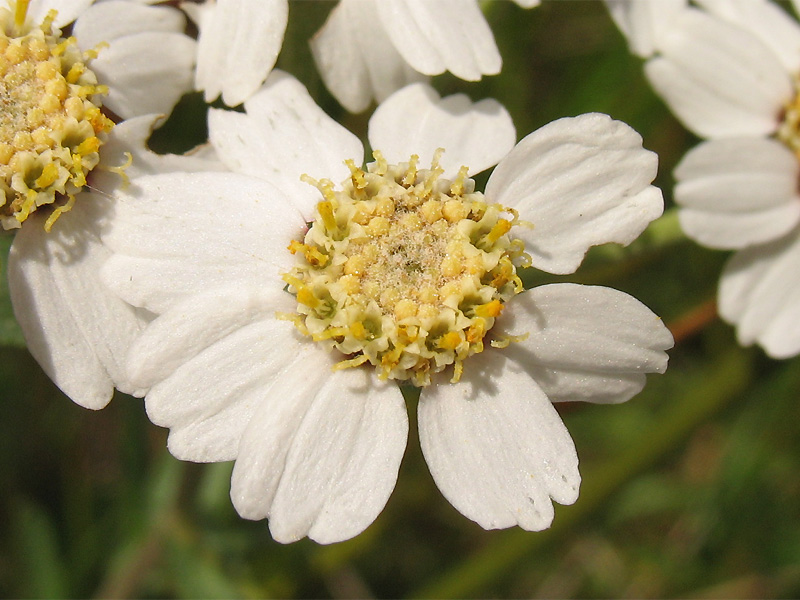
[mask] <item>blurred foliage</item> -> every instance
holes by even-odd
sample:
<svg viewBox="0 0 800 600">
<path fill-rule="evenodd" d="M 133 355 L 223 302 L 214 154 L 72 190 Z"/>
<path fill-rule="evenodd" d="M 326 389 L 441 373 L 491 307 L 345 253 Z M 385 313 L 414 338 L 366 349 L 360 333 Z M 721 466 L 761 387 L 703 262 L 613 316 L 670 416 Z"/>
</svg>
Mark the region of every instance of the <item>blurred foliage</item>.
<svg viewBox="0 0 800 600">
<path fill-rule="evenodd" d="M 2 261 L 0 261 L 0 293 L 0 344 L 12 346 L 17 346 L 24 347 L 25 343 L 20 329 L 14 317 L 10 300 L 9 293 L 8 281 L 5 275 L 6 271 L 6 257 L 13 239 L 12 235 L 4 234 L 0 233 L 0 256 L 2 256 Z"/>
<path fill-rule="evenodd" d="M 559 405 L 577 446 L 584 482 L 579 500 L 571 507 L 557 506 L 554 526 L 546 532 L 485 531 L 456 512 L 432 484 L 413 430 L 396 489 L 384 512 L 365 533 L 348 542 L 325 547 L 306 540 L 285 547 L 271 540 L 265 523 L 238 518 L 228 498 L 231 464 L 199 465 L 178 462 L 165 451 L 166 432 L 148 423 L 141 400 L 119 395 L 106 410 L 94 413 L 77 407 L 59 393 L 24 349 L 10 310 L 5 281 L 0 288 L 0 375 L 4 415 L 0 422 L 0 596 L 9 597 L 261 598 L 265 597 L 800 597 L 800 359 L 772 362 L 758 349 L 740 349 L 731 327 L 716 319 L 713 302 L 717 279 L 727 254 L 701 248 L 681 237 L 671 211 L 628 248 L 594 248 L 577 274 L 567 279 L 526 273 L 528 285 L 561 279 L 609 285 L 633 294 L 665 319 L 678 339 L 666 376 L 651 376 L 643 394 L 620 406 Z M 682 154 L 696 142 L 675 120 L 645 83 L 640 61 L 631 55 L 599 2 L 552 2 L 528 11 L 506 1 L 483 4 L 505 61 L 503 73 L 471 85 L 446 75 L 433 79 L 441 93 L 465 92 L 475 99 L 491 96 L 506 104 L 521 136 L 554 119 L 591 111 L 605 112 L 632 125 L 660 157 L 659 183 L 671 208 L 671 173 Z M 326 110 L 363 138 L 369 114 L 346 115 L 326 92 L 314 69 L 306 41 L 324 20 L 331 3 L 297 2 L 291 4 L 289 30 L 278 66 L 297 75 Z M 156 151 L 183 151 L 205 139 L 204 107 L 198 95 L 189 96 L 151 142 Z M 2 239 L 3 271 L 10 237 Z"/>
</svg>

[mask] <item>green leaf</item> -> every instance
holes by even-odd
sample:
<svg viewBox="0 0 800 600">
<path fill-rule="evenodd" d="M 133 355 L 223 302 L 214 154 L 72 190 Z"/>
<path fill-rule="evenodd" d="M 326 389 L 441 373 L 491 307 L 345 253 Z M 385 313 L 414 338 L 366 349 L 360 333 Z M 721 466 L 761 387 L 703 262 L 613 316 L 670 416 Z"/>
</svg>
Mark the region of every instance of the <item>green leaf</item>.
<svg viewBox="0 0 800 600">
<path fill-rule="evenodd" d="M 211 547 L 206 547 L 191 535 L 184 535 L 172 540 L 167 549 L 166 558 L 169 573 L 172 579 L 171 583 L 178 592 L 179 596 L 185 598 L 206 598 L 210 599 L 219 598 L 241 598 L 244 594 L 238 588 L 236 581 L 231 580 L 222 568 L 220 557 L 216 555 Z"/>
<path fill-rule="evenodd" d="M 67 588 L 66 568 L 58 544 L 56 526 L 53 517 L 33 502 L 24 502 L 14 514 L 13 533 L 15 551 L 14 555 L 18 570 L 18 584 L 23 587 L 18 591 L 21 596 L 44 598 L 65 597 Z"/>
</svg>

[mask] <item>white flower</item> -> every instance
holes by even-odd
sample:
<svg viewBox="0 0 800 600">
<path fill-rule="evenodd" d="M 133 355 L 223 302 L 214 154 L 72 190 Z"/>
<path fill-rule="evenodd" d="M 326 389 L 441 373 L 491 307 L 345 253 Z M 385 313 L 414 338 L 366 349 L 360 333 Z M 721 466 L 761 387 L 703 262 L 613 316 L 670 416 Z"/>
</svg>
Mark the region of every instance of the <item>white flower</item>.
<svg viewBox="0 0 800 600">
<path fill-rule="evenodd" d="M 230 106 L 239 105 L 248 98 L 262 85 L 275 63 L 281 48 L 288 18 L 288 0 L 207 0 L 201 4 L 186 1 L 180 5 L 197 24 L 199 30 L 197 64 L 195 76 L 195 89 L 204 91 L 205 102 L 211 102 L 221 95 L 224 102 Z"/>
<path fill-rule="evenodd" d="M 383 103 L 370 120 L 369 139 L 377 160 L 364 171 L 361 141 L 323 114 L 297 80 L 275 71 L 261 91 L 245 102 L 246 114 L 214 109 L 210 116 L 210 139 L 221 160 L 237 173 L 175 174 L 138 179 L 135 194 L 120 193 L 114 227 L 103 237 L 114 253 L 103 268 L 103 280 L 130 304 L 158 315 L 132 347 L 128 363 L 134 382 L 149 390 L 145 403 L 152 422 L 170 428 L 169 449 L 179 459 L 198 461 L 235 460 L 231 496 L 238 513 L 249 519 L 268 518 L 274 539 L 286 543 L 306 536 L 325 544 L 356 536 L 378 516 L 393 489 L 407 438 L 408 416 L 396 378 L 420 384 L 419 427 L 422 450 L 438 487 L 457 510 L 486 528 L 546 529 L 553 519 L 552 501 L 574 503 L 580 481 L 576 451 L 552 401 L 624 402 L 642 389 L 647 372 L 664 372 L 673 338 L 658 318 L 632 296 L 608 288 L 556 283 L 523 292 L 514 268 L 525 262 L 521 239 L 534 267 L 557 273 L 574 272 L 589 246 L 612 241 L 629 244 L 662 210 L 661 191 L 649 185 L 656 172 L 656 158 L 628 126 L 596 113 L 550 123 L 514 146 L 514 128 L 506 111 L 492 99 L 473 104 L 463 95 L 441 98 L 423 83 L 403 88 Z M 482 196 L 465 176 L 498 164 Z M 344 182 L 340 192 L 324 177 Z"/>
<path fill-rule="evenodd" d="M 699 3 L 705 10 L 687 6 L 673 14 L 670 24 L 651 39 L 653 54 L 644 67 L 652 85 L 687 128 L 707 140 L 689 152 L 675 169 L 675 195 L 681 224 L 688 236 L 711 248 L 738 250 L 724 268 L 719 285 L 719 310 L 723 318 L 736 325 L 738 338 L 743 346 L 758 342 L 771 357 L 784 358 L 800 353 L 800 208 L 798 189 L 800 146 L 800 103 L 798 99 L 798 75 L 800 71 L 800 25 L 776 5 L 765 0 L 729 1 L 705 0 Z M 651 2 L 653 9 L 664 7 L 662 2 Z M 641 31 L 641 22 L 631 26 Z M 629 8 L 643 4 L 632 2 Z"/>
<path fill-rule="evenodd" d="M 141 2 L 110 0 L 106 2 L 33 0 L 30 4 L 15 2 L 0 11 L 0 40 L 4 47 L 0 93 L 3 99 L 3 114 L 0 120 L 0 150 L 4 158 L 0 171 L 0 218 L 5 228 L 17 228 L 9 256 L 8 272 L 11 300 L 31 353 L 57 385 L 78 404 L 99 409 L 110 401 L 114 387 L 141 395 L 144 391 L 130 384 L 121 364 L 131 340 L 141 330 L 144 316 L 104 290 L 99 280 L 99 267 L 107 255 L 98 237 L 113 218 L 113 205 L 107 197 L 130 177 L 169 168 L 195 169 L 196 160 L 159 157 L 146 150 L 145 143 L 157 118 L 151 111 L 167 113 L 190 86 L 195 42 L 182 33 L 186 19 L 173 8 L 144 6 Z M 128 119 L 115 126 L 100 110 L 100 100 L 117 115 Z M 59 28 L 73 22 L 72 37 L 64 39 Z"/>
<path fill-rule="evenodd" d="M 500 73 L 502 62 L 491 31 L 476 0 L 438 0 L 432 1 L 386 0 L 340 0 L 324 24 L 311 41 L 312 52 L 323 81 L 337 100 L 350 112 L 363 112 L 375 98 L 379 102 L 404 85 L 422 80 L 429 75 L 437 75 L 447 71 L 466 81 L 478 81 L 484 76 Z M 528 8 L 539 2 L 518 0 L 518 4 Z"/>
<path fill-rule="evenodd" d="M 638 56 L 646 58 L 651 56 L 655 51 L 657 40 L 664 32 L 669 30 L 672 24 L 672 19 L 686 7 L 688 0 L 660 0 L 656 1 L 616 0 L 605 0 L 606 5 L 613 20 L 627 38 L 631 52 Z"/>
</svg>

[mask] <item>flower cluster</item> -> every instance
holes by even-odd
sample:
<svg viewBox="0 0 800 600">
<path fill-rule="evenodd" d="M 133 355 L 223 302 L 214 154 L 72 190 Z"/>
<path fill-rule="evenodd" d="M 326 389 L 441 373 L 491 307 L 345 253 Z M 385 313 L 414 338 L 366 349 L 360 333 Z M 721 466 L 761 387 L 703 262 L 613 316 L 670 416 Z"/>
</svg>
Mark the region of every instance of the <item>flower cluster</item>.
<svg viewBox="0 0 800 600">
<path fill-rule="evenodd" d="M 554 517 L 553 503 L 575 503 L 580 482 L 577 451 L 554 402 L 621 403 L 643 390 L 647 373 L 664 373 L 673 337 L 659 317 L 632 296 L 612 288 L 564 282 L 530 286 L 535 272 L 571 276 L 594 245 L 632 243 L 665 209 L 661 191 L 653 185 L 658 161 L 631 127 L 602 113 L 561 118 L 519 138 L 509 112 L 493 98 L 475 102 L 462 93 L 442 97 L 426 79 L 445 72 L 471 82 L 501 71 L 501 55 L 478 1 L 340 0 L 309 44 L 321 81 L 348 112 L 372 110 L 364 140 L 328 115 L 294 74 L 275 68 L 291 10 L 288 0 L 214 0 L 181 3 L 128 0 L 16 0 L 0 12 L 0 175 L 2 224 L 15 234 L 7 269 L 14 311 L 34 357 L 65 394 L 88 409 L 105 407 L 116 390 L 142 398 L 150 420 L 169 429 L 168 450 L 179 459 L 201 462 L 235 461 L 231 485 L 232 504 L 245 519 L 268 519 L 273 538 L 286 543 L 307 537 L 324 544 L 353 538 L 377 518 L 394 488 L 410 431 L 405 398 L 416 387 L 420 445 L 433 479 L 453 507 L 485 528 L 547 529 Z M 709 1 L 709 14 L 682 4 L 608 3 L 637 53 L 649 56 L 647 73 L 685 121 L 713 139 L 690 154 L 678 169 L 676 194 L 688 235 L 724 247 L 744 248 L 725 272 L 722 313 L 739 324 L 743 343 L 756 339 L 777 357 L 800 350 L 774 331 L 786 328 L 797 290 L 787 285 L 768 321 L 753 314 L 758 296 L 767 294 L 798 250 L 796 184 L 800 110 L 779 39 L 771 48 L 763 35 L 739 33 L 748 15 Z M 186 93 L 204 92 L 209 140 L 185 155 L 155 154 L 146 145 L 152 131 Z M 700 51 L 731 65 L 740 58 L 761 66 L 771 50 L 779 55 L 756 91 L 751 81 L 739 82 L 728 112 L 704 100 L 734 81 L 723 70 L 710 82 L 682 66 Z M 749 196 L 743 173 L 758 176 L 765 195 Z M 708 86 L 683 99 L 695 78 Z M 726 129 L 726 117 L 737 110 L 737 129 Z"/>
</svg>

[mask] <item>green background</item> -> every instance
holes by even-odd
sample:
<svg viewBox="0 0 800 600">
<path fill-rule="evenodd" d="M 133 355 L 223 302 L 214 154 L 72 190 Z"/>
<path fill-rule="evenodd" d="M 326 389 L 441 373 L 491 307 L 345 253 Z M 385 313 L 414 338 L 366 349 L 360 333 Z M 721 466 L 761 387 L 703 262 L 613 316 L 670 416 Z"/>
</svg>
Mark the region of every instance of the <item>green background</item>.
<svg viewBox="0 0 800 600">
<path fill-rule="evenodd" d="M 641 60 L 631 56 L 600 2 L 551 2 L 530 11 L 504 1 L 483 4 L 504 60 L 503 74 L 470 84 L 447 75 L 432 80 L 441 93 L 465 92 L 475 99 L 494 96 L 510 110 L 520 137 L 557 118 L 598 110 L 631 124 L 660 156 L 659 186 L 663 188 L 668 212 L 628 248 L 595 248 L 576 275 L 563 278 L 531 274 L 526 282 L 571 281 L 608 285 L 633 294 L 661 316 L 677 337 L 666 376 L 651 376 L 643 393 L 620 406 L 559 405 L 581 458 L 582 490 L 576 505 L 557 508 L 553 527 L 545 532 L 485 531 L 456 512 L 442 497 L 429 476 L 413 430 L 394 493 L 377 521 L 355 540 L 324 547 L 306 540 L 285 547 L 271 540 L 266 523 L 240 520 L 228 500 L 231 464 L 199 465 L 179 462 L 165 451 L 166 431 L 148 423 L 142 401 L 119 394 L 105 410 L 94 413 L 74 405 L 53 386 L 27 352 L 10 311 L 5 281 L 0 289 L 0 490 L 0 594 L 4 597 L 166 597 L 170 598 L 343 597 L 800 597 L 800 359 L 772 361 L 758 348 L 739 348 L 732 328 L 715 316 L 716 282 L 728 254 L 703 248 L 682 237 L 671 209 L 672 169 L 697 140 L 677 123 L 643 78 Z M 278 65 L 300 78 L 323 108 L 364 139 L 368 115 L 346 115 L 320 84 L 306 43 L 332 6 L 328 3 L 291 2 L 288 35 Z M 152 140 L 153 149 L 181 151 L 205 139 L 204 107 L 197 94 L 185 99 L 172 119 Z M 11 237 L 1 237 L 3 270 Z"/>
</svg>

